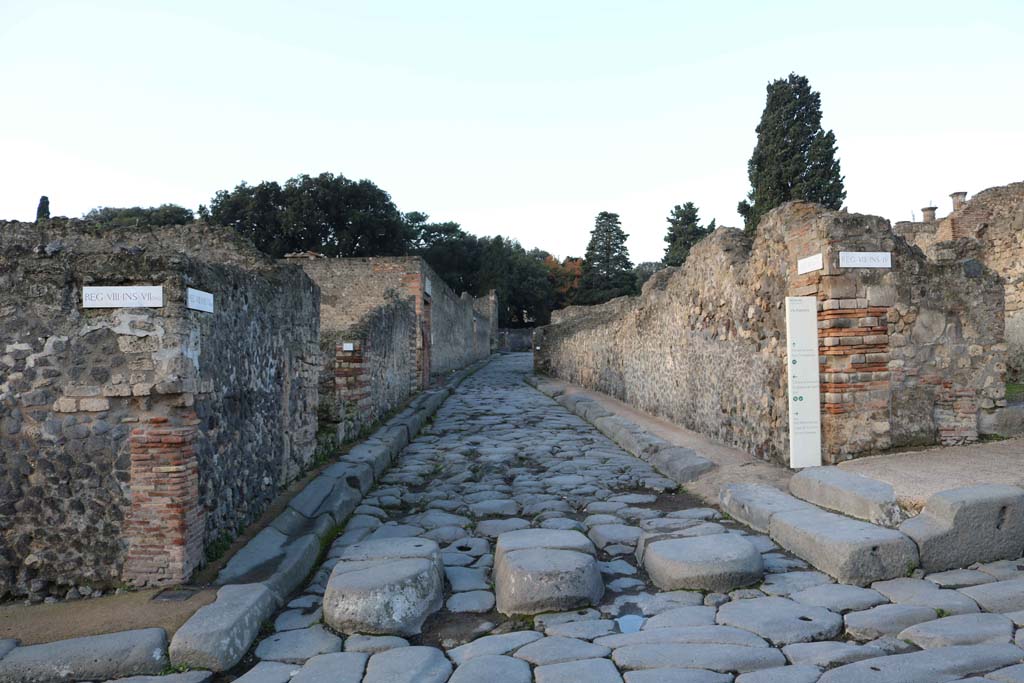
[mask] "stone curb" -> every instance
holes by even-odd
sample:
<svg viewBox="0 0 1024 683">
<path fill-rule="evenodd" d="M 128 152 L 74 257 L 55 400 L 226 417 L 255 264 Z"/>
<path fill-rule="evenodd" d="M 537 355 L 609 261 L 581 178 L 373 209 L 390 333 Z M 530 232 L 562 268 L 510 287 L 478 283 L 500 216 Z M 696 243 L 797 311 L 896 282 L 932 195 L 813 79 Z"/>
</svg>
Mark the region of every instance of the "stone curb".
<svg viewBox="0 0 1024 683">
<path fill-rule="evenodd" d="M 535 375 L 527 375 L 524 380 L 529 385 L 548 396 L 571 412 L 588 422 L 620 447 L 636 457 L 647 462 L 663 475 L 679 484 L 686 484 L 715 468 L 716 464 L 690 448 L 676 446 L 648 432 L 634 423 L 612 413 L 592 399 L 577 395 L 566 395 L 565 391 L 569 384 L 561 381 Z"/>
</svg>

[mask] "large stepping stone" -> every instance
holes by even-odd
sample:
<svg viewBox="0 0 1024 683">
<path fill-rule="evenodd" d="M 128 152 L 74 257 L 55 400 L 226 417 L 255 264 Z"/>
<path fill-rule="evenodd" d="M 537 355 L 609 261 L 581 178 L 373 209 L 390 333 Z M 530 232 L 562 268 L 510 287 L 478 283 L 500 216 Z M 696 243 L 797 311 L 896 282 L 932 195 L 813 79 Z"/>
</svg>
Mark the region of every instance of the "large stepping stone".
<svg viewBox="0 0 1024 683">
<path fill-rule="evenodd" d="M 264 621 L 272 615 L 277 606 L 276 597 L 264 584 L 226 585 L 218 590 L 216 601 L 200 608 L 178 629 L 170 643 L 169 654 L 173 665 L 208 669 L 212 671 L 225 671 L 235 666 L 242 658 L 256 638 Z"/>
<path fill-rule="evenodd" d="M 571 530 L 524 529 L 501 534 L 496 542 L 493 574 L 497 609 L 504 614 L 536 614 L 544 612 L 563 611 L 596 604 L 604 594 L 604 585 L 599 566 L 594 557 L 594 546 L 588 538 L 579 532 Z"/>
<path fill-rule="evenodd" d="M 812 504 L 885 527 L 896 527 L 903 521 L 904 515 L 897 502 L 893 487 L 886 483 L 843 470 L 837 467 L 826 466 L 805 469 L 790 478 L 789 490 L 795 496 Z"/>
<path fill-rule="evenodd" d="M 928 683 L 952 681 L 960 677 L 984 674 L 995 669 L 1020 663 L 1024 656 L 1024 651 L 1014 646 L 1008 645 L 980 645 L 939 648 L 906 654 L 894 655 L 856 662 L 825 672 L 818 683 Z"/>
<path fill-rule="evenodd" d="M 49 643 L 16 647 L 0 660 L 0 681 L 16 683 L 47 683 L 72 680 L 81 681 L 116 679 L 130 676 L 159 674 L 168 664 L 166 634 L 162 628 L 147 628 L 57 641 Z"/>
<path fill-rule="evenodd" d="M 929 649 L 959 645 L 972 645 L 986 643 L 1009 643 L 1013 640 L 1014 624 L 1009 618 L 998 614 L 962 614 L 943 618 L 909 627 L 898 634 L 898 639 L 910 642 L 923 649 Z"/>
<path fill-rule="evenodd" d="M 1024 489 L 1006 485 L 979 485 L 940 492 L 929 498 L 921 514 L 900 524 L 900 530 L 912 538 L 919 547 L 922 568 L 930 572 L 967 567 L 972 563 L 1019 558 L 1024 552 Z"/>
<path fill-rule="evenodd" d="M 735 601 L 725 604 L 719 610 L 716 620 L 719 624 L 732 626 L 753 632 L 777 646 L 782 646 L 794 643 L 834 639 L 843 629 L 843 617 L 824 608 L 800 604 L 785 598 L 767 597 Z"/>
<path fill-rule="evenodd" d="M 724 512 L 744 524 L 764 534 L 769 531 L 771 518 L 776 514 L 783 512 L 817 509 L 812 505 L 800 500 L 771 486 L 760 484 L 727 484 L 720 491 L 720 504 Z"/>
<path fill-rule="evenodd" d="M 750 542 L 737 534 L 716 534 L 686 538 L 675 538 L 656 541 L 646 546 L 643 555 L 644 566 L 654 584 L 663 590 L 694 589 L 708 591 L 724 592 L 759 581 L 764 575 L 762 556 Z"/>
<path fill-rule="evenodd" d="M 387 635 L 415 635 L 419 633 L 426 618 L 442 607 L 445 572 L 439 547 L 433 540 L 418 538 L 396 538 L 368 541 L 351 545 L 344 549 L 328 580 L 323 603 L 324 621 L 334 629 L 346 633 L 361 633 Z"/>
<path fill-rule="evenodd" d="M 876 581 L 906 576 L 908 572 L 918 566 L 918 553 L 914 542 L 903 533 L 812 507 L 808 509 L 779 512 L 771 516 L 770 535 L 775 542 L 842 583 L 863 586 Z"/>
</svg>

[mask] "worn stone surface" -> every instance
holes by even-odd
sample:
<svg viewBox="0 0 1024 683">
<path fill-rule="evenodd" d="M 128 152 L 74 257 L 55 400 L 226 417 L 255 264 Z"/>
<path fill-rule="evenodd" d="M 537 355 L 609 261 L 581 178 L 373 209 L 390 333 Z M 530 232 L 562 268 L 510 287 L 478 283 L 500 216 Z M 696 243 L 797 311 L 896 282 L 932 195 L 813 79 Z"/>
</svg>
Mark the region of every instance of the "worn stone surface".
<svg viewBox="0 0 1024 683">
<path fill-rule="evenodd" d="M 426 618 L 441 607 L 443 599 L 443 579 L 433 561 L 423 558 L 340 561 L 333 570 L 324 595 L 324 621 L 331 627 L 346 633 L 356 633 L 413 635 L 418 634 Z"/>
<path fill-rule="evenodd" d="M 363 683 L 446 683 L 452 673 L 452 666 L 441 650 L 431 647 L 415 646 L 390 650 L 373 655 L 368 661 Z"/>
<path fill-rule="evenodd" d="M 336 652 L 314 656 L 309 659 L 295 675 L 290 679 L 290 683 L 322 683 L 327 680 L 333 683 L 361 683 L 366 664 L 369 658 L 369 654 L 349 652 Z"/>
<path fill-rule="evenodd" d="M 166 633 L 161 628 L 144 629 L 70 639 L 51 643 L 16 647 L 0 660 L 0 680 L 15 683 L 59 683 L 68 679 L 84 681 L 113 679 L 139 675 L 157 675 L 168 665 Z"/>
<path fill-rule="evenodd" d="M 626 672 L 624 677 L 625 683 L 732 683 L 733 679 L 731 675 L 706 670 L 690 669 L 670 669 L 666 668 Z"/>
<path fill-rule="evenodd" d="M 822 671 L 817 667 L 806 665 L 797 665 L 773 668 L 741 675 L 735 679 L 736 683 L 817 683 Z"/>
<path fill-rule="evenodd" d="M 720 608 L 717 617 L 718 623 L 748 630 L 777 645 L 811 641 L 832 639 L 841 632 L 843 625 L 842 617 L 823 608 L 799 604 L 789 599 L 774 597 L 766 597 L 727 603 Z"/>
<path fill-rule="evenodd" d="M 744 524 L 760 532 L 768 533 L 771 519 L 776 513 L 800 510 L 815 509 L 811 505 L 777 489 L 769 485 L 743 483 L 745 484 L 727 484 L 721 488 L 719 501 L 723 511 Z"/>
<path fill-rule="evenodd" d="M 795 601 L 803 604 L 819 606 L 841 614 L 847 612 L 865 610 L 887 602 L 887 598 L 877 591 L 871 589 L 841 584 L 823 584 L 791 593 L 789 597 Z"/>
<path fill-rule="evenodd" d="M 789 661 L 796 665 L 814 666 L 824 669 L 866 659 L 883 656 L 887 653 L 876 647 L 846 642 L 830 641 L 808 643 L 796 643 L 788 645 L 782 648 L 783 652 Z"/>
<path fill-rule="evenodd" d="M 1013 579 L 1005 581 L 1001 581 L 960 589 L 961 593 L 965 594 L 977 603 L 984 612 L 1012 612 L 1024 610 L 1024 579 Z"/>
<path fill-rule="evenodd" d="M 291 676 L 301 669 L 300 665 L 266 661 L 259 663 L 240 677 L 236 679 L 236 683 L 289 683 Z"/>
<path fill-rule="evenodd" d="M 318 655 L 340 651 L 342 646 L 342 639 L 325 630 L 322 626 L 317 625 L 310 628 L 280 632 L 270 636 L 260 642 L 255 651 L 256 657 L 262 660 L 277 661 L 294 664 L 301 664 Z"/>
<path fill-rule="evenodd" d="M 534 673 L 536 683 L 574 683 L 578 681 L 586 681 L 596 683 L 621 683 L 622 679 L 614 665 L 608 659 L 586 659 L 575 661 L 541 666 L 537 667 Z"/>
<path fill-rule="evenodd" d="M 1024 651 L 1011 645 L 975 645 L 941 648 L 879 658 L 849 664 L 824 673 L 819 679 L 820 683 L 890 683 L 894 681 L 905 681 L 909 683 L 929 683 L 935 681 L 952 681 L 960 677 L 986 673 L 995 669 L 1019 663 L 1024 659 Z"/>
<path fill-rule="evenodd" d="M 897 637 L 901 640 L 908 641 L 923 649 L 928 649 L 958 645 L 971 645 L 985 643 L 1010 643 L 1013 638 L 1014 626 L 1012 621 L 1004 616 L 995 614 L 964 614 L 951 616 L 915 625 L 900 632 Z"/>
<path fill-rule="evenodd" d="M 717 534 L 688 538 L 676 538 L 648 543 L 643 554 L 644 567 L 654 584 L 663 590 L 694 589 L 709 591 L 727 591 L 757 582 L 763 575 L 763 562 L 760 554 L 751 543 L 742 537 L 730 534 Z"/>
<path fill-rule="evenodd" d="M 912 605 L 881 605 L 864 611 L 847 613 L 844 618 L 847 635 L 858 640 L 871 640 L 886 636 L 894 636 L 910 626 L 924 622 L 935 620 L 938 616 L 934 608 Z"/>
<path fill-rule="evenodd" d="M 494 579 L 497 609 L 504 614 L 534 614 L 543 612 L 564 610 L 596 604 L 604 593 L 604 585 L 597 562 L 591 555 L 571 550 L 537 548 L 512 551 L 505 554 L 500 565 L 496 567 Z"/>
<path fill-rule="evenodd" d="M 512 657 L 497 655 L 485 655 L 468 660 L 457 668 L 447 683 L 479 683 L 483 681 L 499 681 L 503 683 L 532 683 L 533 675 L 530 667 L 527 662 Z"/>
<path fill-rule="evenodd" d="M 219 589 L 214 602 L 199 609 L 177 630 L 171 641 L 169 651 L 170 660 L 174 665 L 208 669 L 214 671 L 226 671 L 238 663 L 254 641 L 263 623 L 270 616 L 277 605 L 275 596 L 263 584 L 242 584 L 225 586 Z"/>
<path fill-rule="evenodd" d="M 779 650 L 772 648 L 739 647 L 730 645 L 708 644 L 677 644 L 667 647 L 662 644 L 641 644 L 626 646 L 613 650 L 612 659 L 619 668 L 626 670 L 675 668 L 691 668 L 706 669 L 724 673 L 737 671 L 744 672 L 780 666 L 786 663 L 785 658 Z"/>
<path fill-rule="evenodd" d="M 792 477 L 789 482 L 789 490 L 795 496 L 812 504 L 875 524 L 888 527 L 896 527 L 905 517 L 897 502 L 892 485 L 834 467 L 816 467 L 803 470 Z"/>
</svg>

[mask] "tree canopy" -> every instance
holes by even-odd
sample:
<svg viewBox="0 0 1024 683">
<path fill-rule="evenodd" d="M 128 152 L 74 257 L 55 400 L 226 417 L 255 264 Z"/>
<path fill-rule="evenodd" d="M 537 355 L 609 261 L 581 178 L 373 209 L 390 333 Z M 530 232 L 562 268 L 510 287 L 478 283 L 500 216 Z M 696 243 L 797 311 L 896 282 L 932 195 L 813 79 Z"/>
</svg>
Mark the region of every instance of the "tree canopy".
<svg viewBox="0 0 1024 683">
<path fill-rule="evenodd" d="M 192 210 L 173 204 L 164 204 L 157 207 L 97 207 L 84 214 L 83 219 L 93 222 L 115 227 L 153 227 L 167 225 L 184 225 L 192 222 L 196 219 Z"/>
<path fill-rule="evenodd" d="M 614 298 L 635 293 L 635 279 L 633 269 L 625 243 L 628 235 L 622 230 L 618 214 L 607 212 L 600 212 L 596 218 L 584 259 L 579 290 L 576 297 L 577 303 L 586 304 L 602 303 Z"/>
<path fill-rule="evenodd" d="M 740 202 L 737 209 L 744 218 L 746 230 L 755 230 L 763 214 L 785 202 L 798 199 L 812 201 L 838 211 L 846 197 L 833 131 L 822 130 L 820 94 L 812 90 L 806 77 L 791 73 L 786 79 L 775 80 L 767 86 L 766 104 L 757 129 L 757 142 L 747 167 L 751 188 L 746 200 Z"/>
<path fill-rule="evenodd" d="M 663 263 L 668 266 L 680 266 L 686 259 L 692 246 L 716 229 L 714 219 L 707 227 L 701 226 L 697 207 L 691 202 L 686 202 L 683 206 L 675 205 L 667 219 L 669 227 L 664 239 L 667 245 L 663 259 Z"/>
</svg>

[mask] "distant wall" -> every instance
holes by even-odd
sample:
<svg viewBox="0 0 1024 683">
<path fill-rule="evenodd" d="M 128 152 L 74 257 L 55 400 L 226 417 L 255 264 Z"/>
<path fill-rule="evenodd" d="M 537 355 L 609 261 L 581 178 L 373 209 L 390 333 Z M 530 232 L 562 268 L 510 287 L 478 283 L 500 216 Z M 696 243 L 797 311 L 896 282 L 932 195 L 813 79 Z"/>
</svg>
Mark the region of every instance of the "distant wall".
<svg viewBox="0 0 1024 683">
<path fill-rule="evenodd" d="M 532 351 L 532 337 L 534 330 L 533 328 L 501 328 L 498 333 L 498 341 L 497 346 L 498 350 L 505 352 L 528 352 Z"/>
<path fill-rule="evenodd" d="M 898 446 L 929 443 L 967 443 L 978 439 L 980 421 L 1004 398 L 1003 292 L 999 277 L 970 255 L 967 245 L 941 263 L 930 262 L 894 234 L 884 219 L 830 211 L 811 203 L 793 202 L 771 212 L 762 221 L 752 242 L 745 232 L 723 227 L 695 246 L 683 267 L 660 270 L 645 284 L 641 297 L 621 298 L 599 306 L 570 308 L 552 314 L 552 324 L 535 331 L 535 362 L 538 370 L 612 395 L 632 405 L 763 457 L 788 461 L 788 416 L 784 297 L 813 295 L 818 301 L 823 457 L 829 463 Z M 839 251 L 891 251 L 893 269 L 839 268 Z M 822 252 L 824 269 L 799 276 L 797 259 Z"/>
<path fill-rule="evenodd" d="M 310 462 L 315 442 L 318 292 L 299 269 L 278 266 L 228 231 L 199 224 L 142 230 L 103 230 L 78 221 L 53 220 L 38 224 L 0 223 L 0 513 L 0 595 L 62 595 L 73 585 L 108 586 L 122 580 L 139 586 L 180 582 L 202 563 L 204 549 L 256 519 L 280 490 Z M 83 309 L 82 285 L 144 285 L 162 285 L 164 304 L 161 308 Z M 186 286 L 214 293 L 215 313 L 188 310 L 184 303 Z"/>
<path fill-rule="evenodd" d="M 467 293 L 457 294 L 424 262 L 420 262 L 430 300 L 431 357 L 430 361 L 431 375 L 447 374 L 488 356 L 491 351 L 491 339 L 492 319 L 485 317 L 486 307 L 479 312 L 474 299 Z M 489 297 L 481 297 L 485 302 Z"/>
</svg>

